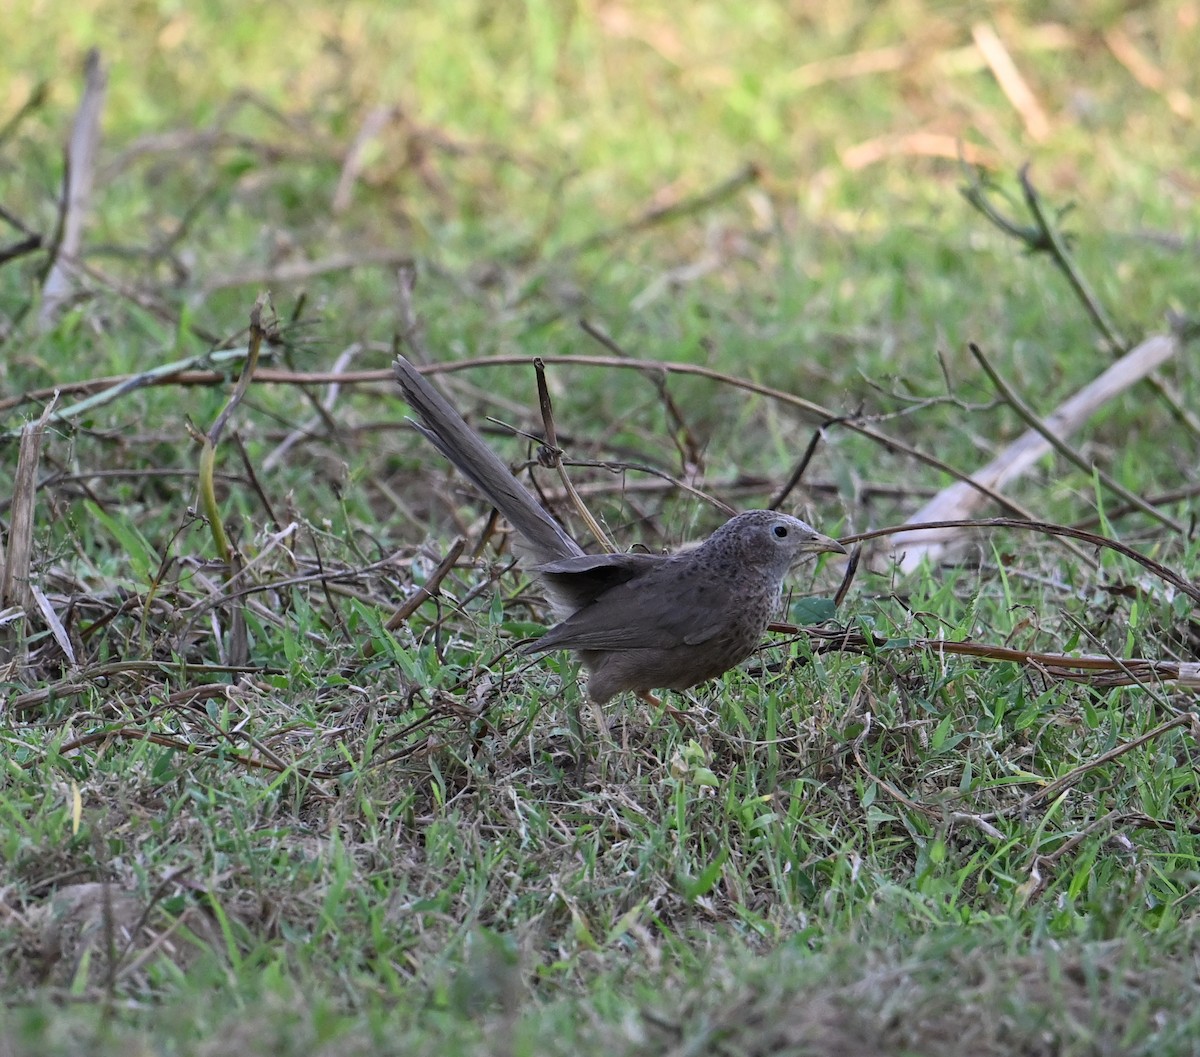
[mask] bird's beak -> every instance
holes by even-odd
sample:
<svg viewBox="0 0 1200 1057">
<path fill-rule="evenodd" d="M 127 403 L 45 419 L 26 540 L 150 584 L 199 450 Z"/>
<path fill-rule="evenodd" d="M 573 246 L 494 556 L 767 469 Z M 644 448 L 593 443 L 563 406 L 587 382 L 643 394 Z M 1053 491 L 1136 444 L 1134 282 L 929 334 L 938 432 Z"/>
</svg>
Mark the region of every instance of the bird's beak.
<svg viewBox="0 0 1200 1057">
<path fill-rule="evenodd" d="M 829 552 L 843 554 L 849 554 L 848 550 L 836 539 L 819 533 L 814 533 L 812 539 L 805 547 L 806 553 L 818 553 Z"/>
</svg>

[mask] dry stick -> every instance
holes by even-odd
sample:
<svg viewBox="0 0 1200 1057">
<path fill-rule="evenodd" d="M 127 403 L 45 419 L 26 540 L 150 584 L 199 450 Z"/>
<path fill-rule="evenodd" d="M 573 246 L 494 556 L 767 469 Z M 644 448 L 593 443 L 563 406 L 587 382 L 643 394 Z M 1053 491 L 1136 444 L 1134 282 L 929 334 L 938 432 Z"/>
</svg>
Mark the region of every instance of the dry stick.
<svg viewBox="0 0 1200 1057">
<path fill-rule="evenodd" d="M 916 49 L 903 45 L 894 45 L 872 49 L 868 49 L 809 62 L 798 66 L 785 76 L 789 87 L 801 91 L 821 86 L 832 81 L 853 79 L 867 75 L 899 71 L 914 61 L 917 54 Z"/>
<path fill-rule="evenodd" d="M 678 405 L 669 390 L 666 375 L 651 375 L 650 380 L 657 390 L 668 420 L 671 425 L 670 435 L 684 464 L 684 470 L 690 474 L 703 472 L 704 451 Z"/>
<path fill-rule="evenodd" d="M 173 680 L 178 674 L 223 676 L 233 674 L 273 675 L 277 676 L 286 674 L 284 670 L 264 667 L 188 664 L 148 661 L 134 661 L 96 665 L 73 673 L 69 678 L 11 698 L 6 707 L 15 714 L 33 709 L 53 699 L 75 696 L 85 693 L 104 680 L 137 673 L 151 672 Z"/>
<path fill-rule="evenodd" d="M 1008 404 L 1029 427 L 1042 437 L 1054 450 L 1084 471 L 1095 476 L 1103 485 L 1130 504 L 1179 534 L 1185 534 L 1185 527 L 1179 522 L 1157 509 L 1140 496 L 1126 488 L 1095 463 L 1087 460 L 1064 442 L 1054 429 L 1037 417 L 1035 412 L 993 367 L 977 344 L 970 342 L 968 348 Z M 1146 342 L 1137 348 L 1146 350 Z M 1103 377 L 1109 377 L 1113 373 L 1111 369 Z M 1142 365 L 1134 363 L 1135 368 L 1140 370 Z M 1168 337 L 1167 341 L 1174 345 L 1173 339 Z M 1173 347 L 1169 351 L 1172 356 L 1175 351 Z"/>
<path fill-rule="evenodd" d="M 1157 507 L 1165 504 L 1176 503 L 1200 495 L 1200 481 L 1185 485 L 1181 485 L 1163 492 L 1153 494 L 1147 497 L 1146 501 Z M 1097 513 L 1074 522 L 1072 527 L 1081 528 L 1098 525 L 1105 519 L 1114 520 L 1133 512 L 1135 508 L 1128 503 L 1111 509 L 1104 515 Z"/>
<path fill-rule="evenodd" d="M 932 819 L 940 819 L 944 812 L 940 806 L 932 806 L 913 799 L 905 795 L 896 787 L 872 771 L 862 757 L 860 749 L 861 738 L 856 738 L 852 746 L 852 754 L 855 760 L 863 774 L 882 789 L 895 801 L 906 807 Z"/>
<path fill-rule="evenodd" d="M 1033 852 L 1028 863 L 1029 880 L 1016 887 L 1017 891 L 1022 894 L 1024 904 L 1027 905 L 1038 899 L 1049 885 L 1050 879 L 1044 876 L 1043 871 L 1044 867 L 1053 867 L 1063 858 L 1073 855 L 1077 848 L 1096 832 L 1109 828 L 1126 817 L 1119 811 L 1114 809 L 1094 820 L 1061 844 L 1053 852 L 1046 854 Z"/>
<path fill-rule="evenodd" d="M 1019 177 L 1026 206 L 1035 223 L 1032 227 L 1021 224 L 997 210 L 988 199 L 988 187 L 975 176 L 960 190 L 967 201 L 997 228 L 1023 244 L 1032 252 L 1047 253 L 1064 277 L 1096 327 L 1117 355 L 1127 350 L 1128 345 L 1111 320 L 1072 257 L 1064 239 L 1053 222 L 1049 218 L 1029 175 L 1029 165 L 1020 169 Z M 1177 420 L 1186 427 L 1193 437 L 1200 437 L 1200 420 L 1169 392 L 1165 383 L 1156 373 L 1146 379 Z"/>
<path fill-rule="evenodd" d="M 1189 711 L 1167 721 L 1150 731 L 1128 742 L 1114 747 L 1023 798 L 1021 802 L 1011 807 L 981 814 L 980 818 L 990 821 L 1014 814 L 1023 814 L 1040 801 L 1055 797 L 1068 789 L 1086 774 L 1157 738 L 1173 729 L 1183 726 L 1191 726 L 1194 733 L 1198 725 L 1197 716 Z"/>
<path fill-rule="evenodd" d="M 235 752 L 201 748 L 176 737 L 159 734 L 135 728 L 122 727 L 115 729 L 104 729 L 72 740 L 62 745 L 59 752 L 64 755 L 93 744 L 104 743 L 113 738 L 146 742 L 175 750 L 189 756 L 235 763 L 249 769 L 258 769 L 281 773 L 293 772 L 305 778 L 334 780 L 341 776 L 339 771 L 303 767 L 297 764 L 283 764 L 269 758 L 256 758 Z M 31 757 L 26 766 L 42 762 L 40 757 Z"/>
<path fill-rule="evenodd" d="M 1028 162 L 1019 169 L 1019 180 L 1028 210 L 1042 238 L 1039 248 L 1050 253 L 1052 259 L 1059 268 L 1098 329 L 1116 352 L 1122 352 L 1128 348 L 1128 344 L 1102 306 L 1099 299 L 1076 264 L 1059 229 L 1050 219 L 1030 176 L 1030 166 Z"/>
<path fill-rule="evenodd" d="M 362 592 L 353 592 L 343 586 L 343 581 L 361 579 L 365 574 L 390 567 L 393 563 L 394 555 L 390 555 L 364 567 L 347 569 L 336 572 L 325 571 L 301 574 L 276 580 L 268 583 L 253 584 L 221 596 L 201 600 L 186 608 L 194 620 L 216 606 L 262 593 L 298 586 L 316 584 L 351 597 L 363 597 Z M 239 667 L 233 666 L 230 670 L 241 671 Z"/>
<path fill-rule="evenodd" d="M 313 123 L 285 113 L 264 98 L 240 89 L 220 109 L 209 126 L 199 129 L 176 129 L 142 136 L 116 154 L 106 166 L 105 175 L 114 176 L 125 171 L 138 159 L 154 153 L 178 157 L 229 147 L 258 154 L 267 162 L 294 161 L 329 163 L 339 152 L 340 144 L 324 136 L 324 130 Z M 281 128 L 285 138 L 273 142 L 251 136 L 228 131 L 245 109 L 257 110 Z"/>
<path fill-rule="evenodd" d="M 1200 587 L 1177 573 L 1116 540 L 1069 526 L 1038 521 L 1007 518 L 957 519 L 887 527 L 844 537 L 842 541 L 857 541 L 904 533 L 923 533 L 931 529 L 954 528 L 1011 528 L 1039 532 L 1047 535 L 1083 541 L 1095 547 L 1111 549 L 1134 561 L 1150 571 L 1156 576 L 1183 592 L 1200 605 Z"/>
<path fill-rule="evenodd" d="M 901 156 L 931 157 L 962 161 L 979 168 L 993 170 L 1001 168 L 1001 160 L 995 153 L 972 143 L 966 142 L 959 136 L 929 132 L 916 132 L 902 135 L 886 135 L 865 140 L 842 150 L 839 154 L 840 165 L 849 170 L 858 171 L 892 157 Z"/>
<path fill-rule="evenodd" d="M 1180 710 L 1174 708 L 1146 681 L 1152 677 L 1158 677 L 1158 670 L 1150 671 L 1131 664 L 1120 658 L 1099 639 L 1096 634 L 1072 614 L 1066 614 L 1067 619 L 1083 637 L 1096 644 L 1115 665 L 1114 671 L 1121 673 L 1093 679 L 1093 685 L 1103 686 L 1124 685 L 1135 685 L 1166 711 L 1178 713 Z M 1173 680 L 1183 686 L 1191 686 L 1194 669 L 1181 661 L 1177 666 L 1177 673 Z"/>
<path fill-rule="evenodd" d="M 567 462 L 569 466 L 603 469 L 613 473 L 626 473 L 631 471 L 645 474 L 656 479 L 648 482 L 622 483 L 618 486 L 596 487 L 596 482 L 580 486 L 580 491 L 595 494 L 607 491 L 617 491 L 623 494 L 643 491 L 661 491 L 663 485 L 669 485 L 672 489 L 695 496 L 730 517 L 734 516 L 738 511 L 717 496 L 703 489 L 700 483 L 690 483 L 654 466 L 626 461 L 622 462 L 574 459 Z M 551 492 L 543 494 L 545 498 L 559 495 Z M 760 485 L 755 491 L 761 492 L 764 487 Z"/>
<path fill-rule="evenodd" d="M 432 359 L 424 343 L 421 324 L 413 303 L 413 293 L 417 279 L 417 270 L 415 264 L 410 260 L 398 266 L 396 270 L 398 307 L 402 329 L 399 336 L 404 345 L 408 348 L 418 366 L 428 370 Z M 394 372 L 384 372 L 390 380 L 395 381 Z"/>
<path fill-rule="evenodd" d="M 988 67 L 988 62 L 975 44 L 940 51 L 933 56 L 917 46 L 894 45 L 860 51 L 818 60 L 797 66 L 785 76 L 787 86 L 801 91 L 821 86 L 830 82 L 899 71 L 914 65 L 927 66 L 942 74 L 959 75 L 977 72 Z M 1055 52 L 1074 48 L 1073 36 L 1062 26 L 1053 22 L 1022 27 L 1022 44 L 1025 51 Z"/>
<path fill-rule="evenodd" d="M 860 545 L 853 548 L 847 561 L 842 580 L 832 599 L 834 609 L 840 608 L 850 590 L 856 576 L 863 554 L 863 549 Z"/>
<path fill-rule="evenodd" d="M 696 364 L 639 359 L 626 356 L 553 355 L 540 357 L 545 364 L 630 369 L 649 374 L 660 372 L 701 377 L 786 404 L 817 424 L 830 420 L 956 478 L 965 479 L 966 475 L 937 459 L 853 419 L 836 416 L 832 411 L 796 395 Z M 59 416 L 75 417 L 98 403 L 107 403 L 134 388 L 163 385 L 210 386 L 227 382 L 227 373 L 197 369 L 202 363 L 244 360 L 246 349 L 223 350 L 160 366 L 135 375 L 112 376 L 33 390 L 15 397 L 0 400 L 0 411 L 51 396 L 54 392 L 94 394 L 87 401 L 65 407 Z M 307 386 L 327 384 L 358 385 L 394 382 L 394 372 L 388 369 L 347 372 L 298 372 L 285 369 L 259 367 L 255 372 L 256 383 Z M 450 374 L 481 367 L 528 365 L 530 358 L 521 354 L 475 358 L 429 364 L 427 354 L 419 368 L 423 374 Z M 1023 516 L 1027 513 L 1010 499 L 982 490 L 1001 506 Z M 585 321 L 582 325 L 586 332 L 594 336 L 601 334 Z M 421 343 L 409 347 L 416 354 L 426 353 Z"/>
<path fill-rule="evenodd" d="M 872 653 L 881 649 L 921 650 L 938 655 L 948 654 L 990 661 L 1026 665 L 1052 678 L 1107 688 L 1123 686 L 1143 686 L 1148 679 L 1170 682 L 1187 689 L 1200 688 L 1200 662 L 1185 662 L 1147 658 L 1119 658 L 1088 654 L 1076 656 L 1018 649 L 975 642 L 955 642 L 936 638 L 899 636 L 892 639 L 882 634 L 772 623 L 769 629 L 818 642 L 822 650 Z"/>
<path fill-rule="evenodd" d="M 234 746 L 242 742 L 247 743 L 258 755 L 257 760 L 267 761 L 275 765 L 279 773 L 285 773 L 289 768 L 289 764 L 259 739 L 240 729 L 235 732 L 226 731 L 204 709 L 194 709 L 193 713 L 201 723 L 206 724 L 221 739 Z M 318 787 L 317 791 L 329 799 L 331 798 L 327 790 Z"/>
<path fill-rule="evenodd" d="M 614 473 L 634 471 L 651 475 L 648 480 L 614 481 L 592 480 L 575 485 L 581 496 L 601 496 L 627 493 L 636 494 L 657 494 L 675 490 L 691 490 L 706 501 L 734 515 L 736 508 L 721 503 L 712 493 L 717 492 L 728 495 L 757 495 L 768 491 L 774 484 L 773 479 L 763 475 L 743 473 L 725 477 L 700 477 L 688 483 L 661 469 L 643 464 L 613 460 L 567 460 L 569 466 L 588 466 L 606 469 Z M 927 486 L 915 486 L 869 481 L 856 486 L 856 494 L 867 500 L 883 497 L 897 498 L 925 497 L 934 494 L 934 489 Z M 842 485 L 829 478 L 807 480 L 807 491 L 825 494 L 837 494 Z M 565 498 L 563 491 L 549 488 L 543 491 L 549 501 Z M 56 484 L 69 483 L 75 477 L 66 475 L 51 482 Z M 1159 502 L 1182 498 L 1174 492 L 1166 497 L 1155 497 Z M 1186 494 L 1200 492 L 1200 482 L 1189 488 Z M 0 512 L 4 504 L 0 500 Z"/>
<path fill-rule="evenodd" d="M 262 308 L 269 302 L 269 294 L 259 294 L 251 314 L 251 332 L 246 365 L 239 378 L 233 393 L 202 441 L 199 478 L 201 503 L 210 522 L 210 529 L 221 560 L 229 567 L 233 561 L 231 548 L 225 534 L 213 484 L 213 473 L 216 447 L 228 421 L 246 393 L 253 377 L 265 331 L 262 326 Z"/>
<path fill-rule="evenodd" d="M 673 431 L 672 437 L 687 465 L 701 466 L 703 456 L 703 451 L 671 395 L 667 386 L 667 374 L 652 374 L 648 375 L 657 389 L 666 409 L 669 420 L 674 422 L 678 430 L 682 432 L 684 447 L 680 448 L 680 441 Z M 579 327 L 597 342 L 618 356 L 628 358 L 627 352 L 608 335 L 585 319 L 579 319 Z"/>
<path fill-rule="evenodd" d="M 213 347 L 220 347 L 223 343 L 219 335 L 191 319 L 183 320 L 177 304 L 169 301 L 160 291 L 143 289 L 116 278 L 91 263 L 77 258 L 72 263 L 77 272 L 140 308 L 157 319 L 176 329 L 182 328 Z"/>
<path fill-rule="evenodd" d="M 1013 514 L 1033 520 L 1033 514 L 1014 501 L 940 459 L 868 425 L 835 415 L 831 410 L 793 394 L 700 365 L 667 361 L 584 355 L 553 355 L 540 357 L 547 364 L 577 365 L 696 376 L 759 395 L 792 408 L 809 420 L 818 423 L 832 421 L 879 444 L 887 450 L 900 453 L 964 482 Z M 61 386 L 64 392 L 90 391 L 100 384 L 108 387 L 100 397 L 115 399 L 114 389 L 137 379 L 139 384 L 154 385 L 209 386 L 226 382 L 226 376 L 217 372 L 190 370 L 172 364 L 172 371 L 161 368 L 141 375 L 113 377 Z M 320 372 L 297 372 L 262 367 L 255 372 L 255 381 L 261 384 L 313 385 L 335 383 L 346 385 L 394 382 L 394 372 L 387 369 L 342 373 Z M 503 355 L 421 365 L 422 374 L 446 374 L 482 367 L 525 365 L 530 359 L 523 355 Z M 37 390 L 9 400 L 0 400 L 0 411 L 35 398 L 47 391 Z M 215 358 L 237 353 L 237 359 L 245 356 L 245 350 L 232 350 L 228 353 L 210 354 Z M 423 345 L 410 346 L 414 352 L 424 352 Z M 584 326 L 588 333 L 596 333 L 589 323 Z M 81 413 L 78 405 L 72 405 L 73 414 Z"/>
<path fill-rule="evenodd" d="M 412 263 L 413 259 L 411 253 L 396 250 L 378 250 L 353 253 L 338 254 L 314 261 L 296 261 L 272 268 L 212 278 L 200 286 L 198 293 L 204 296 L 235 286 L 273 287 L 281 284 L 299 282 L 332 272 L 345 271 L 368 266 L 404 266 Z"/>
<path fill-rule="evenodd" d="M 815 454 L 824 435 L 825 428 L 840 420 L 832 420 L 823 424 L 814 432 L 805 451 L 784 484 L 767 503 L 767 510 L 777 510 L 790 493 L 796 488 Z"/>
<path fill-rule="evenodd" d="M 42 237 L 38 234 L 33 234 L 0 250 L 0 266 L 20 257 L 38 250 L 42 247 Z"/>
<path fill-rule="evenodd" d="M 40 610 L 44 620 L 73 667 L 75 660 L 69 638 L 45 596 L 32 582 L 32 560 L 37 488 L 36 481 L 45 427 L 57 402 L 55 396 L 44 410 L 38 421 L 26 424 L 22 432 L 13 484 L 13 492 L 7 546 L 0 548 L 0 608 L 14 607 L 15 612 L 0 633 L 0 660 L 24 670 L 28 666 L 29 656 L 28 622 L 35 610 Z"/>
<path fill-rule="evenodd" d="M 345 155 L 338 181 L 331 202 L 331 208 L 334 215 L 340 215 L 349 207 L 355 185 L 366 163 L 367 148 L 383 131 L 387 124 L 400 116 L 397 107 L 378 104 L 369 110 Z"/>
<path fill-rule="evenodd" d="M 1116 59 L 1122 64 L 1136 81 L 1148 90 L 1164 96 L 1169 107 L 1176 116 L 1189 121 L 1193 115 L 1193 105 L 1191 97 L 1180 88 L 1168 88 L 1165 74 L 1139 50 L 1122 25 L 1116 24 L 1103 31 L 1103 39 Z"/>
<path fill-rule="evenodd" d="M 403 625 L 425 602 L 439 594 L 441 585 L 448 574 L 452 571 L 465 548 L 465 539 L 458 537 L 428 579 L 393 614 L 384 626 L 389 632 L 393 632 Z M 361 659 L 365 662 L 377 654 L 373 641 L 368 641 L 362 651 Z"/>
<path fill-rule="evenodd" d="M 1113 348 L 1120 350 L 1124 347 L 1123 340 L 1109 322 L 1106 314 L 1085 280 L 1076 267 L 1062 238 L 1048 221 L 1039 199 L 1028 178 L 1026 165 L 1019 171 L 1027 206 L 1035 222 L 1033 226 L 1027 225 L 1002 212 L 993 205 L 988 193 L 995 190 L 994 184 L 982 181 L 977 173 L 969 173 L 966 184 L 959 189 L 966 200 L 998 230 L 1024 245 L 1032 253 L 1048 253 L 1064 276 L 1098 329 Z"/>
<path fill-rule="evenodd" d="M 993 811 L 968 816 L 965 820 L 986 827 L 990 822 L 1016 814 L 1023 815 L 1040 802 L 1066 792 L 1088 773 L 1181 726 L 1191 726 L 1194 734 L 1200 725 L 1194 713 L 1188 712 L 1172 718 L 1147 733 L 1111 749 L 1028 795 L 1015 805 Z M 932 818 L 946 818 L 944 807 L 929 805 L 909 798 L 871 772 L 859 755 L 856 744 L 854 750 L 856 760 L 865 773 L 897 801 Z M 1152 820 L 1152 824 L 1162 825 L 1158 820 Z"/>
<path fill-rule="evenodd" d="M 1178 340 L 1172 335 L 1156 335 L 1143 342 L 1064 402 L 1045 419 L 1044 426 L 1053 436 L 1062 437 L 1075 431 L 1102 405 L 1140 380 L 1178 352 Z M 1023 473 L 1053 447 L 1044 434 L 1032 429 L 1027 431 L 984 467 L 972 475 L 971 481 L 986 485 L 989 490 L 1002 488 L 1010 479 Z M 914 527 L 919 523 L 959 520 L 979 506 L 979 493 L 961 481 L 946 488 L 910 517 L 907 524 Z M 902 571 L 912 571 L 924 560 L 935 561 L 961 534 L 931 531 L 906 542 L 906 550 L 899 562 Z"/>
<path fill-rule="evenodd" d="M 252 490 L 259 500 L 271 524 L 272 529 L 277 532 L 281 530 L 281 523 L 271 503 L 262 486 L 239 432 L 235 430 L 233 434 L 233 440 Z"/>
<path fill-rule="evenodd" d="M 1018 69 L 1009 52 L 990 24 L 980 23 L 972 27 L 973 40 L 1003 92 L 1022 119 L 1031 138 L 1037 142 L 1043 141 L 1050 135 L 1051 127 L 1047 115 Z"/>
<path fill-rule="evenodd" d="M 27 613 L 32 612 L 34 604 L 31 577 L 34 517 L 36 506 L 36 479 L 45 427 L 51 418 L 57 401 L 56 396 L 46 407 L 37 421 L 25 425 L 21 431 L 21 439 L 14 478 L 7 546 L 0 554 L 0 607 L 16 605 Z"/>
<path fill-rule="evenodd" d="M 160 365 L 132 375 L 116 376 L 65 384 L 48 390 L 38 390 L 16 397 L 0 401 L 0 410 L 6 410 L 25 402 L 60 393 L 90 392 L 90 396 L 56 411 L 50 422 L 68 422 L 96 408 L 110 403 L 131 392 L 144 387 L 168 384 L 181 384 L 177 377 L 201 374 L 204 380 L 198 384 L 211 385 L 227 381 L 226 373 L 206 371 L 200 372 L 195 369 L 214 363 L 234 364 L 247 358 L 249 349 L 240 348 L 206 353 L 183 360 Z M 19 430 L 0 433 L 0 438 L 9 438 L 17 435 Z"/>
<path fill-rule="evenodd" d="M 199 462 L 198 483 L 200 498 L 213 540 L 226 571 L 226 584 L 232 584 L 238 574 L 238 557 L 231 546 L 225 532 L 222 515 L 215 496 L 214 475 L 216 449 L 226 425 L 242 401 L 251 383 L 261 346 L 266 334 L 263 324 L 263 310 L 270 302 L 266 292 L 259 295 L 251 312 L 249 350 L 246 365 L 232 394 L 203 440 Z M 249 653 L 248 635 L 243 606 L 231 602 L 231 619 L 228 657 L 235 663 L 244 663 Z"/>
<path fill-rule="evenodd" d="M 563 357 L 542 357 L 548 363 L 573 362 L 588 365 L 624 368 L 699 376 L 783 403 L 799 411 L 811 421 L 819 425 L 835 423 L 872 440 L 891 451 L 898 451 L 968 484 L 1017 516 L 1032 518 L 1032 514 L 1014 502 L 936 458 L 851 418 L 837 415 L 829 409 L 800 397 L 746 379 L 742 379 L 699 365 L 635 359 L 623 355 L 617 358 L 581 356 Z M 608 349 L 621 349 L 615 342 L 587 320 L 580 320 L 580 327 Z M 455 370 L 467 363 L 500 363 L 506 361 L 507 356 L 487 360 L 461 361 L 438 369 Z"/>
<path fill-rule="evenodd" d="M 580 255 L 609 244 L 626 236 L 706 210 L 736 193 L 746 186 L 755 184 L 762 178 L 761 170 L 754 162 L 745 164 L 724 181 L 697 195 L 668 205 L 651 207 L 634 220 L 605 231 L 598 232 L 564 248 L 559 255 Z"/>
<path fill-rule="evenodd" d="M 65 187 L 61 206 L 59 233 L 42 290 L 42 302 L 38 318 L 39 329 L 45 331 L 50 329 L 75 290 L 74 267 L 80 256 L 84 223 L 90 200 L 100 139 L 100 124 L 107 84 L 107 72 L 101 62 L 99 50 L 92 49 L 85 60 L 83 93 L 67 150 Z"/>
<path fill-rule="evenodd" d="M 269 471 L 282 461 L 291 448 L 303 440 L 313 437 L 317 425 L 323 423 L 328 437 L 336 437 L 338 428 L 331 414 L 341 394 L 341 386 L 335 383 L 327 387 L 325 397 L 319 400 L 305 389 L 305 394 L 316 411 L 315 415 L 289 432 L 277 446 L 263 460 L 264 471 Z M 344 371 L 348 365 L 362 349 L 362 345 L 356 342 L 344 349 L 333 363 L 332 371 Z"/>
<path fill-rule="evenodd" d="M 589 531 L 606 552 L 613 553 L 618 550 L 588 509 L 571 482 L 563 464 L 562 453 L 558 443 L 551 399 L 545 376 L 545 365 L 542 359 L 536 357 L 533 362 L 536 374 L 540 409 L 545 436 L 545 443 L 539 453 L 539 461 L 556 469 L 572 506 L 588 527 Z"/>
</svg>

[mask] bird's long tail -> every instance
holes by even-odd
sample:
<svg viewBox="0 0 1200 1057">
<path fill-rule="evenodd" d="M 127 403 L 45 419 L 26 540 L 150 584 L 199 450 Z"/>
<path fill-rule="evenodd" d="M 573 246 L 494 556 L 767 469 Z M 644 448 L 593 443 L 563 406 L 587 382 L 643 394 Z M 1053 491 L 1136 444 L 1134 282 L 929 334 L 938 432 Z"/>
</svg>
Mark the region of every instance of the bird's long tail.
<svg viewBox="0 0 1200 1057">
<path fill-rule="evenodd" d="M 436 388 L 405 358 L 398 356 L 394 363 L 394 372 L 406 400 L 421 421 L 415 426 L 505 517 L 523 539 L 525 547 L 521 549 L 536 565 L 582 554 L 582 549 L 549 514 L 538 501 Z"/>
</svg>

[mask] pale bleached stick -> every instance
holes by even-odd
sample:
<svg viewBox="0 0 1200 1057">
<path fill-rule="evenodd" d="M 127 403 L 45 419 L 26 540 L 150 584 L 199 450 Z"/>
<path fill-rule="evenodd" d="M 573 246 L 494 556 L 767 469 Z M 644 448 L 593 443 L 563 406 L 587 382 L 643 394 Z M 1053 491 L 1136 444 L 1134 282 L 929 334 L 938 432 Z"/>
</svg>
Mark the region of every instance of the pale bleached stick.
<svg viewBox="0 0 1200 1057">
<path fill-rule="evenodd" d="M 1175 355 L 1180 344 L 1172 334 L 1159 334 L 1146 339 L 1086 386 L 1065 401 L 1042 422 L 1048 431 L 1060 438 L 1073 434 L 1102 406 L 1129 388 Z M 1009 481 L 1025 472 L 1053 448 L 1037 430 L 1029 429 L 989 464 L 972 475 L 971 481 L 998 492 Z M 988 497 L 963 480 L 945 488 L 905 522 L 910 524 L 970 518 Z M 937 560 L 948 548 L 963 540 L 963 530 L 932 530 L 904 535 L 898 542 L 899 562 L 902 571 L 913 571 L 924 559 Z"/>
<path fill-rule="evenodd" d="M 332 212 L 336 215 L 343 214 L 350 205 L 355 185 L 366 163 L 367 153 L 370 144 L 380 136 L 389 122 L 400 116 L 396 107 L 377 105 L 368 112 L 346 154 L 331 203 Z"/>
<path fill-rule="evenodd" d="M 973 40 L 1010 103 L 1022 118 L 1029 136 L 1036 142 L 1044 141 L 1050 135 L 1051 125 L 1045 111 L 993 27 L 987 23 L 979 23 L 972 28 Z"/>
<path fill-rule="evenodd" d="M 103 66 L 98 51 L 93 50 L 88 55 L 85 65 L 85 86 L 67 151 L 67 165 L 59 240 L 54 252 L 54 259 L 44 283 L 38 321 L 39 329 L 46 331 L 53 326 L 61 310 L 74 294 L 76 263 L 80 257 L 84 221 L 89 206 L 100 140 L 100 124 L 107 84 L 107 72 Z"/>
</svg>

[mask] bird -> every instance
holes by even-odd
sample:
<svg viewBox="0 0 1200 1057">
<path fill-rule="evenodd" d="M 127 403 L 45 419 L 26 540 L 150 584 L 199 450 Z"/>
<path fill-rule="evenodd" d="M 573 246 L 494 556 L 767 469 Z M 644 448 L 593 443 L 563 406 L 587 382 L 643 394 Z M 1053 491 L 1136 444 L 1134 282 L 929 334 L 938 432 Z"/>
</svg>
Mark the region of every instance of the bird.
<svg viewBox="0 0 1200 1057">
<path fill-rule="evenodd" d="M 784 579 L 801 559 L 825 552 L 847 554 L 844 545 L 795 517 L 774 510 L 751 510 L 736 514 L 698 545 L 670 554 L 630 553 L 586 554 L 440 392 L 402 355 L 392 365 L 404 398 L 419 419 L 414 425 L 507 520 L 518 534 L 512 550 L 541 585 L 558 622 L 525 648 L 531 654 L 565 649 L 575 652 L 588 673 L 587 696 L 598 707 L 625 691 L 658 705 L 655 690 L 683 691 L 717 678 L 753 654 L 781 604 Z"/>
</svg>

